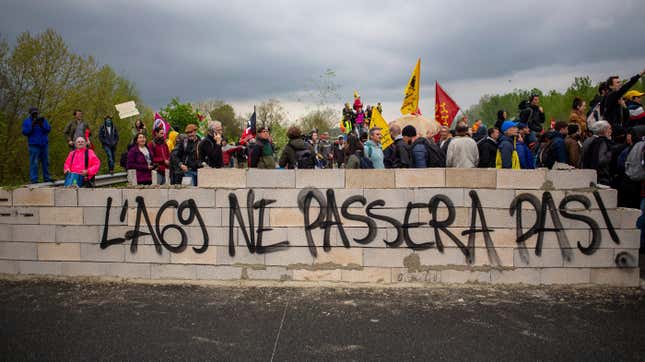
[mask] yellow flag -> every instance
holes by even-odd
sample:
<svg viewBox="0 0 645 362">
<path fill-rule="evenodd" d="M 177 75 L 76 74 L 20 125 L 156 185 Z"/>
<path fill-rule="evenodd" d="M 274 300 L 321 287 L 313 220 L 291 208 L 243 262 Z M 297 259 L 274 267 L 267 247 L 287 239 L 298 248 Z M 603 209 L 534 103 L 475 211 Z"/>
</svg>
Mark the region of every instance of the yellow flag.
<svg viewBox="0 0 645 362">
<path fill-rule="evenodd" d="M 417 111 L 419 102 L 420 88 L 420 57 L 417 62 L 414 70 L 408 82 L 407 86 L 405 90 L 405 97 L 402 104 L 401 109 L 401 115 L 409 114 L 413 113 Z"/>
<path fill-rule="evenodd" d="M 389 126 L 376 107 L 372 107 L 372 113 L 369 128 L 377 127 L 381 129 L 382 136 L 381 141 L 382 149 L 384 150 L 393 143 L 389 130 Z"/>
</svg>

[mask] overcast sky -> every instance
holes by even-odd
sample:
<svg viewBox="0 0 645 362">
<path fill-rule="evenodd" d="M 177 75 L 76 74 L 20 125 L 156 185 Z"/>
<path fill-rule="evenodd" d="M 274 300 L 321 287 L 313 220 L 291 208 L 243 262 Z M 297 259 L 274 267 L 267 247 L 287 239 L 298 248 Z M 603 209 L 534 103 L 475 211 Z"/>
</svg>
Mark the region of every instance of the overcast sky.
<svg viewBox="0 0 645 362">
<path fill-rule="evenodd" d="M 238 113 L 245 113 L 264 100 L 277 97 L 286 107 L 291 120 L 300 117 L 317 100 L 308 96 L 306 89 L 328 68 L 334 69 L 342 98 L 335 106 L 340 108 L 343 102 L 351 100 L 353 89 L 358 89 L 365 103 L 383 102 L 386 119 L 390 120 L 398 116 L 404 88 L 417 59 L 421 56 L 421 110 L 430 116 L 434 107 L 434 81 L 438 80 L 463 109 L 477 102 L 482 94 L 503 92 L 518 88 L 565 89 L 577 75 L 590 75 L 595 81 L 613 74 L 630 76 L 645 68 L 644 21 L 645 3 L 631 0 L 597 1 L 544 0 L 537 2 L 505 1 L 295 1 L 166 1 L 152 0 L 108 1 L 81 0 L 15 1 L 0 0 L 0 33 L 11 42 L 23 31 L 38 32 L 50 27 L 60 33 L 76 53 L 94 56 L 99 62 L 111 65 L 121 74 L 135 82 L 145 103 L 157 109 L 177 95 L 183 101 L 222 99 L 234 105 Z"/>
</svg>

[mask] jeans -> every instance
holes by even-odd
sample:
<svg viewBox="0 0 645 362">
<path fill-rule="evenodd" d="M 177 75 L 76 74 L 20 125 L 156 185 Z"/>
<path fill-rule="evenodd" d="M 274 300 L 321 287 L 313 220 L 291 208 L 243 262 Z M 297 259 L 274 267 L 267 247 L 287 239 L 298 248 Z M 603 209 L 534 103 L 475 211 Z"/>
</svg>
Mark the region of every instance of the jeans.
<svg viewBox="0 0 645 362">
<path fill-rule="evenodd" d="M 641 254 L 645 249 L 645 198 L 644 196 L 641 200 L 640 206 L 641 214 L 638 218 L 636 223 L 636 227 L 637 227 L 641 230 L 640 241 L 640 248 Z"/>
<path fill-rule="evenodd" d="M 43 145 L 28 145 L 30 161 L 30 179 L 32 183 L 37 183 L 39 178 L 38 175 L 38 162 L 40 162 L 42 166 L 43 178 L 45 182 L 51 181 L 51 177 L 49 173 L 48 166 L 48 144 Z"/>
<path fill-rule="evenodd" d="M 84 183 L 84 176 L 76 173 L 68 172 L 65 176 L 65 180 L 64 187 L 70 187 L 74 186 L 78 187 L 82 187 Z"/>
<path fill-rule="evenodd" d="M 114 169 L 114 158 L 116 147 L 114 146 L 109 146 L 104 144 L 103 147 L 107 156 L 108 160 L 108 169 L 111 171 L 115 170 Z"/>
<path fill-rule="evenodd" d="M 197 186 L 197 181 L 198 183 L 197 176 L 197 171 L 188 171 L 183 174 L 184 177 L 191 177 L 192 179 L 193 186 Z"/>
<path fill-rule="evenodd" d="M 158 170 L 157 175 L 157 185 L 163 185 L 166 183 L 165 172 L 159 172 Z"/>
</svg>

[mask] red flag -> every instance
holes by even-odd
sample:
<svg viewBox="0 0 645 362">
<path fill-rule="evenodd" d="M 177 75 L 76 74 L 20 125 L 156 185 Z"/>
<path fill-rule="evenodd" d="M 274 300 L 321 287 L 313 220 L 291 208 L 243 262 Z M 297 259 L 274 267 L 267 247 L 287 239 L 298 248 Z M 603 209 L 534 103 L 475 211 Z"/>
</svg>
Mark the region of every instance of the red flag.
<svg viewBox="0 0 645 362">
<path fill-rule="evenodd" d="M 435 97 L 436 101 L 435 106 L 435 120 L 441 124 L 441 125 L 450 127 L 460 108 L 448 94 L 442 89 L 440 85 L 436 81 L 436 93 Z"/>
</svg>

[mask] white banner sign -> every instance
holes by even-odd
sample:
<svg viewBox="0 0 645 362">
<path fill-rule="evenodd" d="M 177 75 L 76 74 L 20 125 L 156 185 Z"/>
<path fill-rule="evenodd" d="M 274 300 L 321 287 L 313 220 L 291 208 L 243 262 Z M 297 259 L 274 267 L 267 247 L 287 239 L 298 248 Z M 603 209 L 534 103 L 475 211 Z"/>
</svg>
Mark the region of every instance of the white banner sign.
<svg viewBox="0 0 645 362">
<path fill-rule="evenodd" d="M 117 110 L 121 119 L 124 119 L 129 117 L 136 116 L 140 114 L 138 110 L 134 101 L 131 101 L 127 102 L 115 105 L 115 107 Z"/>
</svg>

